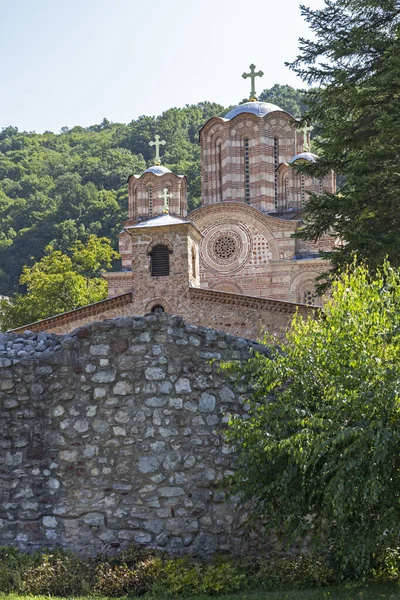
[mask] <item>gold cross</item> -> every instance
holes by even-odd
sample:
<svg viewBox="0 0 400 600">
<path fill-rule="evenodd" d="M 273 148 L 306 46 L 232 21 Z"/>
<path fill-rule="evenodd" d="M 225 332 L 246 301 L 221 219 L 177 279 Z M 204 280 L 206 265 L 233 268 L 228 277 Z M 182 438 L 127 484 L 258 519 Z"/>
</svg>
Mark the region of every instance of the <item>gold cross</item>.
<svg viewBox="0 0 400 600">
<path fill-rule="evenodd" d="M 306 126 L 303 130 L 303 151 L 308 151 L 310 150 L 309 135 L 313 128 L 312 126 Z"/>
<path fill-rule="evenodd" d="M 168 215 L 169 211 L 169 198 L 173 198 L 173 194 L 168 192 L 168 188 L 166 187 L 165 187 L 162 194 L 158 195 L 158 198 L 163 199 L 164 199 L 163 213 Z"/>
<path fill-rule="evenodd" d="M 250 73 L 243 73 L 242 77 L 245 79 L 247 78 L 251 78 L 251 88 L 250 101 L 252 101 L 257 100 L 255 88 L 255 83 L 254 81 L 256 77 L 261 77 L 265 74 L 261 71 L 255 72 L 255 68 L 256 68 L 254 64 L 251 64 L 249 68 L 250 68 Z"/>
<path fill-rule="evenodd" d="M 157 133 L 155 136 L 155 141 L 150 141 L 149 144 L 151 146 L 156 146 L 156 154 L 155 158 L 156 160 L 156 164 L 161 164 L 160 159 L 159 150 L 161 145 L 165 145 L 166 144 L 165 140 L 160 140 L 160 137 Z"/>
</svg>

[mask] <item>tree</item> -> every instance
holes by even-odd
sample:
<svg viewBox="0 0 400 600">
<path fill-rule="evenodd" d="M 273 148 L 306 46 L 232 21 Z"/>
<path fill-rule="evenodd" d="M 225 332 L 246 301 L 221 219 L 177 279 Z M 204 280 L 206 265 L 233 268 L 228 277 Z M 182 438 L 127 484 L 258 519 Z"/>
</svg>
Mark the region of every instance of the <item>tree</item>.
<svg viewBox="0 0 400 600">
<path fill-rule="evenodd" d="M 304 90 L 294 88 L 288 85 L 274 84 L 271 89 L 266 89 L 260 94 L 259 99 L 260 101 L 269 102 L 275 104 L 295 117 L 300 117 L 307 110 L 307 106 L 304 101 Z"/>
<path fill-rule="evenodd" d="M 44 257 L 30 267 L 24 266 L 19 284 L 27 286 L 27 294 L 17 294 L 9 301 L 3 302 L 0 309 L 0 325 L 1 329 L 15 328 L 44 318 L 62 313 L 104 299 L 107 295 L 107 282 L 98 276 L 102 270 L 111 267 L 112 262 L 118 255 L 111 247 L 109 240 L 90 235 L 87 244 L 77 241 L 71 248 L 69 256 L 50 245 L 46 247 Z"/>
<path fill-rule="evenodd" d="M 289 539 L 302 538 L 311 531 L 311 544 L 321 552 L 329 552 L 332 560 L 343 576 L 362 576 L 367 572 L 373 560 L 381 558 L 386 548 L 398 543 L 400 510 L 400 272 L 385 263 L 373 278 L 365 266 L 352 266 L 339 278 L 334 280 L 332 300 L 326 304 L 323 315 L 305 320 L 296 315 L 282 350 L 271 349 L 271 358 L 257 354 L 242 367 L 230 366 L 243 383 L 254 389 L 244 401 L 250 406 L 248 418 L 231 417 L 227 439 L 237 448 L 238 460 L 235 481 L 237 488 L 254 501 L 256 512 L 266 519 L 268 526 L 282 532 Z"/>
<path fill-rule="evenodd" d="M 304 116 L 304 122 L 313 122 L 318 143 L 316 150 L 320 155 L 320 161 L 301 168 L 311 176 L 319 177 L 333 170 L 344 177 L 344 184 L 337 194 L 311 195 L 307 205 L 308 219 L 299 237 L 313 241 L 332 229 L 337 232 L 343 243 L 328 255 L 336 271 L 341 265 L 351 263 L 354 251 L 374 269 L 388 256 L 393 265 L 400 265 L 400 176 L 398 167 L 400 158 L 400 6 L 397 0 L 325 0 L 325 7 L 319 11 L 301 7 L 302 13 L 315 35 L 312 40 L 300 39 L 300 54 L 291 66 L 305 82 L 314 86 L 304 96 L 309 109 Z"/>
<path fill-rule="evenodd" d="M 100 238 L 91 233 L 85 245 L 79 240 L 71 247 L 71 255 L 72 262 L 78 272 L 84 276 L 87 281 L 87 285 L 89 285 L 90 279 L 95 277 L 103 270 L 111 268 L 113 260 L 119 259 L 119 254 L 113 250 L 108 239 L 104 237 Z"/>
</svg>

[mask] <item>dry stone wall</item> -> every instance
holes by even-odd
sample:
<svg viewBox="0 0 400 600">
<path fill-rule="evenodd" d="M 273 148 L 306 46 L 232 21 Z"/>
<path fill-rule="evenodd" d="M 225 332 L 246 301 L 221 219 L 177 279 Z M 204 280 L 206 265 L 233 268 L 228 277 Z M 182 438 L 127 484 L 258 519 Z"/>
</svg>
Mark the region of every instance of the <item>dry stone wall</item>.
<svg viewBox="0 0 400 600">
<path fill-rule="evenodd" d="M 266 350 L 253 342 L 209 329 L 185 324 L 181 318 L 161 314 L 141 318 L 123 317 L 91 324 L 65 336 L 42 333 L 7 334 L 0 336 L 0 424 L 2 433 L 0 443 L 0 545 L 14 545 L 31 550 L 58 545 L 87 554 L 114 550 L 134 542 L 164 549 L 171 553 L 203 556 L 217 551 L 248 552 L 255 542 L 246 532 L 247 512 L 234 497 L 228 499 L 220 481 L 233 472 L 234 456 L 221 435 L 227 413 L 244 411 L 243 400 L 226 375 L 218 371 L 219 360 L 246 359 L 252 346 Z"/>
</svg>

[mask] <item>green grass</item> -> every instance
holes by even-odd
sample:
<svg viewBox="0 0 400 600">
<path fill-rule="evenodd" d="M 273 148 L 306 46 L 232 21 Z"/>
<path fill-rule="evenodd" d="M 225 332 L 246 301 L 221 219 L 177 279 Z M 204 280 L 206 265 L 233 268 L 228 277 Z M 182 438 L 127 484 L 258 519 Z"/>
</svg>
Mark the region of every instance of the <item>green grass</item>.
<svg viewBox="0 0 400 600">
<path fill-rule="evenodd" d="M 178 600 L 400 600 L 400 587 L 397 585 L 369 585 L 353 584 L 351 585 L 345 585 L 315 589 L 303 590 L 265 591 L 243 592 L 222 596 L 178 597 Z M 16 594 L 6 594 L 0 593 L 0 600 L 48 600 L 49 596 L 23 596 Z M 88 596 L 77 598 L 68 597 L 68 600 L 111 600 L 101 596 Z M 165 600 L 160 595 L 153 600 Z M 146 600 L 146 596 L 141 599 Z"/>
</svg>

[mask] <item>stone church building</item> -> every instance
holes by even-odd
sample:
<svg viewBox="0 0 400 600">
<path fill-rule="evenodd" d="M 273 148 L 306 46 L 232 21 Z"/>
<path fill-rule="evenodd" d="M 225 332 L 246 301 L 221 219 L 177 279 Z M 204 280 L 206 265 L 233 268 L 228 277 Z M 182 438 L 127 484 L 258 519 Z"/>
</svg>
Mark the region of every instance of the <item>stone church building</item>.
<svg viewBox="0 0 400 600">
<path fill-rule="evenodd" d="M 122 260 L 122 271 L 103 274 L 108 284 L 108 299 L 19 329 L 42 330 L 63 333 L 89 322 L 124 315 L 143 315 L 153 312 L 165 312 L 183 317 L 187 322 L 258 339 L 263 329 L 279 334 L 284 330 L 296 309 L 305 314 L 320 300 L 315 297 L 315 278 L 327 269 L 327 263 L 319 257 L 319 252 L 331 249 L 335 242 L 334 236 L 326 236 L 314 244 L 293 238 L 293 234 L 300 227 L 302 211 L 309 193 L 335 192 L 335 176 L 333 172 L 321 179 L 308 178 L 295 167 L 305 161 L 315 162 L 318 158 L 310 152 L 310 131 L 299 130 L 297 120 L 278 106 L 256 100 L 252 85 L 252 99 L 232 109 L 223 117 L 213 117 L 200 129 L 202 201 L 201 207 L 187 214 L 187 177 L 172 172 L 158 162 L 142 173 L 130 175 L 128 182 L 128 219 L 119 235 L 119 249 Z M 161 142 L 156 135 L 157 159 Z"/>
</svg>

